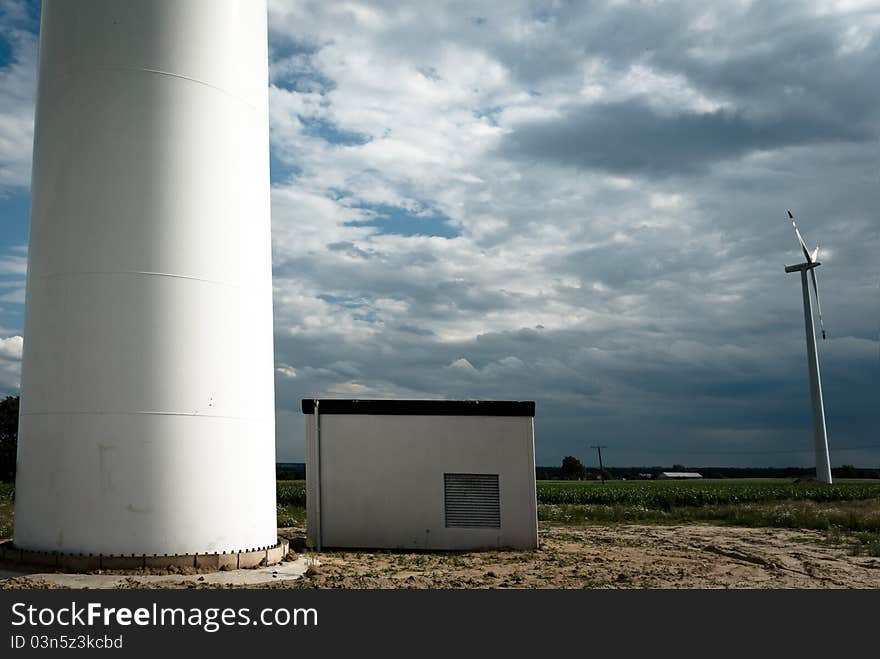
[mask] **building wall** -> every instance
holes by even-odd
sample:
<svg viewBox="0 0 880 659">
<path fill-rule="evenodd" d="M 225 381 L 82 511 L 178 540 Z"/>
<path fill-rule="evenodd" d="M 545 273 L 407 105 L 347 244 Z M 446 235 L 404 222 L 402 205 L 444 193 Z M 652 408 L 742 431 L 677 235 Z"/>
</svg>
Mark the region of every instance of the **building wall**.
<svg viewBox="0 0 880 659">
<path fill-rule="evenodd" d="M 537 532 L 533 422 L 532 417 L 424 416 L 333 414 L 320 415 L 320 503 L 315 465 L 318 458 L 315 437 L 315 414 L 307 414 L 307 455 L 308 541 L 315 547 L 320 523 L 323 547 L 435 549 L 464 549 L 498 547 L 537 548 Z M 445 528 L 444 473 L 499 474 L 501 528 Z"/>
</svg>

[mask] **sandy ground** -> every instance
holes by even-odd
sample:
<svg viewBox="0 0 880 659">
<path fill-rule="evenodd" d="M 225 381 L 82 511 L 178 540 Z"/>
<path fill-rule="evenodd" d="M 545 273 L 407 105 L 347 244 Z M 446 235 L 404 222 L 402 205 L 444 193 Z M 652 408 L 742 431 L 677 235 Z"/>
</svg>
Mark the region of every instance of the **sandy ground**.
<svg viewBox="0 0 880 659">
<path fill-rule="evenodd" d="M 541 548 L 535 552 L 491 551 L 461 553 L 437 552 L 336 551 L 291 553 L 289 559 L 317 559 L 318 564 L 306 567 L 301 578 L 272 578 L 260 584 L 250 578 L 247 583 L 191 577 L 158 579 L 132 575 L 119 579 L 114 588 L 207 588 L 230 587 L 261 588 L 880 588 L 880 558 L 848 555 L 844 545 L 829 544 L 821 533 L 781 529 L 724 527 L 703 525 L 667 526 L 631 525 L 605 526 L 541 525 Z M 69 587 L 101 587 L 84 580 L 33 574 L 0 580 L 0 588 Z M 292 546 L 302 551 L 303 528 L 279 529 L 279 533 L 291 538 Z"/>
<path fill-rule="evenodd" d="M 778 529 L 723 527 L 699 525 L 673 526 L 622 525 L 618 526 L 579 526 L 541 525 L 541 548 L 535 552 L 409 553 L 364 552 L 325 552 L 318 555 L 321 563 L 303 579 L 288 586 L 299 588 L 746 588 L 880 588 L 880 558 L 848 556 L 845 546 L 828 544 L 821 533 Z"/>
</svg>

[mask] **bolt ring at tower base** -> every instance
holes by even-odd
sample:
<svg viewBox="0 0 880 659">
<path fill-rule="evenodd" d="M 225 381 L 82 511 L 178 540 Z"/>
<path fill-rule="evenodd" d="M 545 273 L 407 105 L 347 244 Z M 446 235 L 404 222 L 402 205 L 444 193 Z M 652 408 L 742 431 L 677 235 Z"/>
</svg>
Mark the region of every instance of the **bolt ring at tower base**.
<svg viewBox="0 0 880 659">
<path fill-rule="evenodd" d="M 288 553 L 289 543 L 287 539 L 279 538 L 276 545 L 259 549 L 222 553 L 166 555 L 139 555 L 134 556 L 73 554 L 58 552 L 41 552 L 16 548 L 11 539 L 0 543 L 0 560 L 30 567 L 44 567 L 73 572 L 89 572 L 100 570 L 185 569 L 190 568 L 199 572 L 256 568 L 280 563 Z"/>
</svg>

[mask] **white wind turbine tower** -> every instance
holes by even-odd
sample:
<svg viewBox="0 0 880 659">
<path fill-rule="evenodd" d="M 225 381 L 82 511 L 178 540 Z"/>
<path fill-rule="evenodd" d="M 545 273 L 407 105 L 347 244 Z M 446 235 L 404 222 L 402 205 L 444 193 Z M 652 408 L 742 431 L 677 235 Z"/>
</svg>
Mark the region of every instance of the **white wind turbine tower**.
<svg viewBox="0 0 880 659">
<path fill-rule="evenodd" d="M 785 267 L 785 273 L 800 272 L 802 285 L 806 338 L 812 407 L 817 480 L 831 484 L 832 482 L 825 417 L 815 333 L 811 299 L 807 279 L 808 271 L 812 281 L 823 341 L 826 337 L 819 299 L 815 268 L 822 264 L 817 261 L 819 249 L 818 244 L 811 254 L 796 225 L 793 215 L 789 209 L 788 214 L 791 220 L 806 261 L 799 264 Z"/>
</svg>

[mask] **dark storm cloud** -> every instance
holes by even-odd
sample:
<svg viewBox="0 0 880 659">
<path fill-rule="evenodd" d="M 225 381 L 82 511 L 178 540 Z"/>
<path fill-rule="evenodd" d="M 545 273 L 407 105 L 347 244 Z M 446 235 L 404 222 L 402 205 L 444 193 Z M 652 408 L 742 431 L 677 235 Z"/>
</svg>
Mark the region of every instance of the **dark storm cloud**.
<svg viewBox="0 0 880 659">
<path fill-rule="evenodd" d="M 767 1 L 750 3 L 675 2 L 665 4 L 661 12 L 651 3 L 572 3 L 535 10 L 522 24 L 524 44 L 491 32 L 492 21 L 478 27 L 485 44 L 525 86 L 536 88 L 575 73 L 590 57 L 599 60 L 615 75 L 622 75 L 635 64 L 682 77 L 701 90 L 733 99 L 747 107 L 790 112 L 797 109 L 839 119 L 842 123 L 866 123 L 877 116 L 880 88 L 875 82 L 880 59 L 880 39 L 868 30 L 861 43 L 853 44 L 861 22 L 868 27 L 876 17 L 876 6 L 835 15 L 807 3 Z"/>
<path fill-rule="evenodd" d="M 566 108 L 561 119 L 517 126 L 501 153 L 615 172 L 656 175 L 696 171 L 720 159 L 732 159 L 757 150 L 835 141 L 876 140 L 880 108 L 880 85 L 876 85 L 876 73 L 880 68 L 880 39 L 870 27 L 876 19 L 876 6 L 837 15 L 809 5 L 781 2 L 715 5 L 693 2 L 667 3 L 661 12 L 646 4 L 593 2 L 534 9 L 524 31 L 527 46 L 490 35 L 487 46 L 523 84 L 537 90 L 575 76 L 586 61 L 601 62 L 601 70 L 583 74 L 584 83 L 607 84 L 607 78 L 622 78 L 636 66 L 654 71 L 724 103 L 727 110 L 704 114 L 688 113 L 669 105 L 669 99 L 653 99 L 659 115 L 638 95 L 620 102 Z"/>
<path fill-rule="evenodd" d="M 318 337 L 278 337 L 276 347 L 280 353 L 300 355 L 305 364 L 301 378 L 279 381 L 279 395 L 286 399 L 314 396 L 341 378 L 333 364 L 341 351 L 356 367 L 357 381 L 431 396 L 535 399 L 538 404 L 539 461 L 555 462 L 557 452 L 579 451 L 584 440 L 608 441 L 619 452 L 614 459 L 615 464 L 631 464 L 632 459 L 666 464 L 665 451 L 676 452 L 672 460 L 690 461 L 701 451 L 736 450 L 738 445 L 718 442 L 719 436 L 761 439 L 757 444 L 749 442 L 745 448 L 756 452 L 756 464 L 766 464 L 768 460 L 796 461 L 789 438 L 810 426 L 805 377 L 790 377 L 806 371 L 801 352 L 794 349 L 778 355 L 775 345 L 732 346 L 723 339 L 706 338 L 703 318 L 692 318 L 693 329 L 681 334 L 652 332 L 649 328 L 638 327 L 612 332 L 524 330 L 486 333 L 471 340 L 451 343 L 420 337 L 406 337 L 397 330 L 386 331 L 377 342 L 332 344 Z M 857 354 L 838 354 L 828 355 L 834 366 L 826 368 L 825 390 L 837 400 L 827 408 L 832 421 L 851 413 L 857 421 L 849 424 L 839 448 L 870 444 L 871 432 L 861 411 L 870 404 L 872 371 Z M 791 342 L 798 339 L 803 327 L 796 327 Z M 768 458 L 777 449 L 785 455 Z"/>
<path fill-rule="evenodd" d="M 869 131 L 834 122 L 805 117 L 752 118 L 723 110 L 709 113 L 677 113 L 673 115 L 661 115 L 645 105 L 635 102 L 627 102 L 570 108 L 561 119 L 519 125 L 500 148 L 504 154 L 530 159 L 543 159 L 566 165 L 600 169 L 613 172 L 658 175 L 700 171 L 715 161 L 738 157 L 751 151 L 831 141 L 856 141 L 876 139 Z"/>
<path fill-rule="evenodd" d="M 812 16 L 795 3 L 753 3 L 729 31 L 712 32 L 719 37 L 711 45 L 688 34 L 685 38 L 694 46 L 703 45 L 699 57 L 687 48 L 666 47 L 652 55 L 652 62 L 660 68 L 682 74 L 700 89 L 734 98 L 744 105 L 783 112 L 806 112 L 851 125 L 869 126 L 876 120 L 880 106 L 880 88 L 876 83 L 876 72 L 880 63 L 880 40 L 876 35 L 866 34 L 861 43 L 854 44 L 861 19 L 872 22 L 871 10 L 845 16 Z M 706 57 L 713 45 L 724 53 L 724 57 Z"/>
</svg>

